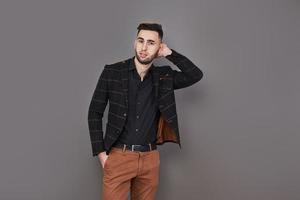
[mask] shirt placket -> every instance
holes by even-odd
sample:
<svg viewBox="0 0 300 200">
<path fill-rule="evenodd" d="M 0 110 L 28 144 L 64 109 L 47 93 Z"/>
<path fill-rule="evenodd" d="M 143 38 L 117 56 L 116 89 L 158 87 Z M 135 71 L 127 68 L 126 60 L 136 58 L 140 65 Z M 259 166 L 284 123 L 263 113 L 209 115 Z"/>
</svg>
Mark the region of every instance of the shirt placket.
<svg viewBox="0 0 300 200">
<path fill-rule="evenodd" d="M 136 124 L 135 130 L 136 134 L 139 134 L 140 132 L 140 120 L 141 108 L 142 110 L 141 105 L 142 107 L 141 102 L 141 84 L 143 83 L 139 82 L 138 81 L 137 85 L 136 102 L 136 107 L 135 111 L 136 109 L 135 118 L 135 126 Z"/>
</svg>

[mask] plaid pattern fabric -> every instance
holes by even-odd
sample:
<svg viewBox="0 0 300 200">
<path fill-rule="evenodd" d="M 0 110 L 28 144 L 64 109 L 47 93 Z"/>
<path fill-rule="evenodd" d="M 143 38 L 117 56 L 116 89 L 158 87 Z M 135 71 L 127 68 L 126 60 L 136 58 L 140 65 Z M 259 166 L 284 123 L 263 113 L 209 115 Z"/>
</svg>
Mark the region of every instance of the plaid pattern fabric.
<svg viewBox="0 0 300 200">
<path fill-rule="evenodd" d="M 134 57 L 132 58 L 112 64 L 106 64 L 99 78 L 90 103 L 88 113 L 88 123 L 93 157 L 104 151 L 108 154 L 112 145 L 118 138 L 125 123 L 128 107 L 128 83 L 129 63 Z M 174 70 L 169 66 L 162 66 L 158 67 L 154 66 L 153 71 L 153 82 L 155 90 L 155 97 L 158 102 L 161 118 L 161 122 L 165 122 L 165 125 L 160 124 L 160 136 L 158 136 L 157 144 L 160 145 L 166 142 L 176 142 L 181 148 L 179 133 L 174 90 L 187 87 L 201 80 L 203 76 L 203 72 L 186 57 L 172 49 L 172 54 L 165 57 L 180 69 L 182 71 Z M 103 132 L 102 123 L 103 113 L 109 101 L 108 120 L 106 127 L 105 137 L 103 139 Z M 169 137 L 166 132 L 168 129 L 173 134 Z"/>
</svg>

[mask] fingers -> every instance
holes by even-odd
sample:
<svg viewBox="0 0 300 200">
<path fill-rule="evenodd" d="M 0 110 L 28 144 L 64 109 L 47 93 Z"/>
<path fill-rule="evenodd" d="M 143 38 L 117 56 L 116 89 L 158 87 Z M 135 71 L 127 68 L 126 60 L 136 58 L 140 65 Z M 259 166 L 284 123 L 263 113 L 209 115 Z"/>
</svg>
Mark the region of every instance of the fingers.
<svg viewBox="0 0 300 200">
<path fill-rule="evenodd" d="M 105 159 L 102 159 L 102 167 L 104 168 L 106 161 L 108 157 L 107 155 Z"/>
</svg>

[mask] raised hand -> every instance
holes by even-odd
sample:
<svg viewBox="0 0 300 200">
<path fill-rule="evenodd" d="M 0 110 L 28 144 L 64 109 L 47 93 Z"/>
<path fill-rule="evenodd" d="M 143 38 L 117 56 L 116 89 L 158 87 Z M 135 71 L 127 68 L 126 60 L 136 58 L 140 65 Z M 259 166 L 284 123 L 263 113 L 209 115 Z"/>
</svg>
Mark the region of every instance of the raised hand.
<svg viewBox="0 0 300 200">
<path fill-rule="evenodd" d="M 164 57 L 171 54 L 172 52 L 172 51 L 165 43 L 161 43 L 161 44 L 157 57 Z"/>
</svg>

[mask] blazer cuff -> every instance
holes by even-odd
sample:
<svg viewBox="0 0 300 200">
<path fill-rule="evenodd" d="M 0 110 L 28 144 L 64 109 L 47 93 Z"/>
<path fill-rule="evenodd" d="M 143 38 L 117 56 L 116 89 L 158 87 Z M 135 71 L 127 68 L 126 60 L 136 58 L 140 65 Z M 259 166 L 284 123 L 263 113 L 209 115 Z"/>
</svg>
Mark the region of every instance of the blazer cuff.
<svg viewBox="0 0 300 200">
<path fill-rule="evenodd" d="M 95 141 L 97 142 L 92 142 L 92 152 L 93 156 L 96 156 L 100 153 L 105 151 L 103 143 L 103 141 Z"/>
</svg>

